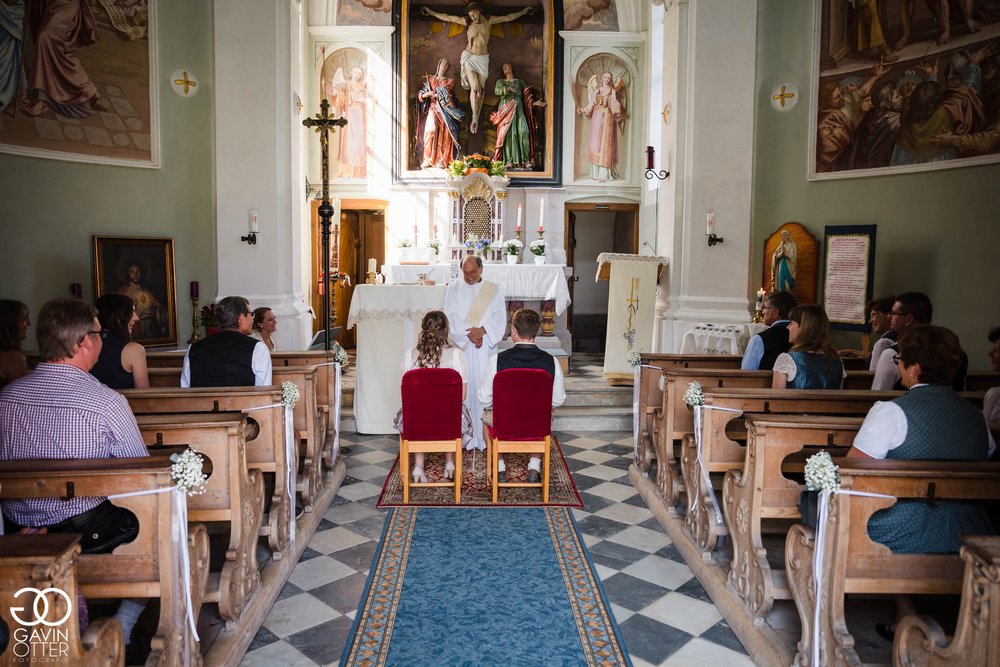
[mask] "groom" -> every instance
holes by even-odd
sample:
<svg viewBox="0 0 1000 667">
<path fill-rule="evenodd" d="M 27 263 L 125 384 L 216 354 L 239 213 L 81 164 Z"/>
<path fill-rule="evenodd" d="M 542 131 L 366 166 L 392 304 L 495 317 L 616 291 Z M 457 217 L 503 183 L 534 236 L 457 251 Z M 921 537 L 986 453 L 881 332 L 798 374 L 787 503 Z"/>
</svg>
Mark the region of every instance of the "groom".
<svg viewBox="0 0 1000 667">
<path fill-rule="evenodd" d="M 475 389 L 481 382 L 490 358 L 496 353 L 497 346 L 504 336 L 506 325 L 506 309 L 503 291 L 499 284 L 482 280 L 483 264 L 481 258 L 471 255 L 462 260 L 463 281 L 450 284 L 445 298 L 445 312 L 449 321 L 449 336 L 453 344 L 465 351 L 468 390 L 465 401 L 475 425 L 481 421 L 483 408 Z M 473 428 L 474 438 L 467 447 L 470 449 L 486 450 L 481 428 Z"/>
</svg>

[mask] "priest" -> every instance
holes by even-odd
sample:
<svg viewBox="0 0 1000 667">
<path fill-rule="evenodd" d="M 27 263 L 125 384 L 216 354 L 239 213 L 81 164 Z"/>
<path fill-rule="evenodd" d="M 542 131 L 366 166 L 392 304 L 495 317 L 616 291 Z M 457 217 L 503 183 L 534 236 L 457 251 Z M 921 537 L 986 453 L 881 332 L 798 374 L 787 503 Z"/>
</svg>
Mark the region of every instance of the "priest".
<svg viewBox="0 0 1000 667">
<path fill-rule="evenodd" d="M 465 257 L 461 265 L 464 280 L 449 285 L 445 301 L 445 311 L 449 321 L 450 336 L 452 343 L 464 350 L 467 370 L 467 383 L 470 388 L 465 399 L 475 426 L 473 430 L 475 437 L 467 447 L 485 450 L 481 424 L 483 407 L 478 398 L 476 389 L 482 381 L 490 358 L 497 352 L 497 346 L 504 336 L 506 325 L 506 308 L 503 290 L 499 284 L 482 279 L 483 265 L 481 258 L 472 255 Z"/>
</svg>

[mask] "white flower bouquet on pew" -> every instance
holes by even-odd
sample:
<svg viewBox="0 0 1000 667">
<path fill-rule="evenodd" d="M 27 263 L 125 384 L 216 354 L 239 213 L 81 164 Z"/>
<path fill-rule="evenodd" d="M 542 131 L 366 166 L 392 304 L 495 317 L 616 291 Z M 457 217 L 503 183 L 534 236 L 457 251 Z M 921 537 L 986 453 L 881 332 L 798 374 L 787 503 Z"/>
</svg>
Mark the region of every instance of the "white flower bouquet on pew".
<svg viewBox="0 0 1000 667">
<path fill-rule="evenodd" d="M 282 402 L 287 406 L 294 407 L 301 397 L 297 385 L 292 381 L 284 381 L 282 384 Z"/>
<path fill-rule="evenodd" d="M 169 457 L 172 462 L 171 475 L 175 485 L 189 496 L 204 494 L 207 477 L 203 472 L 204 458 L 190 448 L 179 454 L 173 454 Z"/>
<path fill-rule="evenodd" d="M 637 351 L 629 351 L 626 356 L 626 360 L 631 366 L 635 367 L 641 363 L 641 353 Z"/>
<path fill-rule="evenodd" d="M 336 345 L 333 356 L 335 362 L 339 363 L 343 367 L 347 366 L 348 358 L 346 351 L 338 344 L 334 344 Z"/>
<path fill-rule="evenodd" d="M 683 397 L 684 403 L 690 407 L 700 406 L 705 404 L 705 400 L 701 384 L 696 381 L 691 381 Z"/>
<path fill-rule="evenodd" d="M 807 458 L 804 470 L 805 485 L 806 489 L 801 493 L 799 501 L 799 510 L 804 524 L 815 528 L 818 522 L 819 496 L 824 490 L 837 491 L 840 486 L 839 468 L 834 464 L 830 455 L 827 451 L 821 451 Z"/>
</svg>

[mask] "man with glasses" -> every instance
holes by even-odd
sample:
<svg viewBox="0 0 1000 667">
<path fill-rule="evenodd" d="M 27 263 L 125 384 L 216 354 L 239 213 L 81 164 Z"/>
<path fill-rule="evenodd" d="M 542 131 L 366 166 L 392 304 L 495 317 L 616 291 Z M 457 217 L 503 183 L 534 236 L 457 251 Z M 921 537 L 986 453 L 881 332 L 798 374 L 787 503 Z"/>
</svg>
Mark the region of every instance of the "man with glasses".
<svg viewBox="0 0 1000 667">
<path fill-rule="evenodd" d="M 741 370 L 772 370 L 777 357 L 782 353 L 790 350 L 791 344 L 788 337 L 789 312 L 797 305 L 796 297 L 790 291 L 781 290 L 770 293 L 764 297 L 762 312 L 764 322 L 770 328 L 750 338 L 741 363 Z"/>
<path fill-rule="evenodd" d="M 266 345 L 250 336 L 253 328 L 253 312 L 246 297 L 230 296 L 222 299 L 217 305 L 216 310 L 221 331 L 191 345 L 184 359 L 181 377 L 181 387 L 264 386 L 272 385 L 272 365 L 269 351 Z"/>
</svg>

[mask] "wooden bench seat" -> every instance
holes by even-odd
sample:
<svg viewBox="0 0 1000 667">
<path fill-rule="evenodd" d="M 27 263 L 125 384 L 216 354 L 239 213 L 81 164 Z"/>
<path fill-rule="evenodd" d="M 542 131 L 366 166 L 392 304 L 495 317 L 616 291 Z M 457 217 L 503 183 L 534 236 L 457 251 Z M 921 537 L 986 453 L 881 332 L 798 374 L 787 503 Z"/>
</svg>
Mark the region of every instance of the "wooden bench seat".
<svg viewBox="0 0 1000 667">
<path fill-rule="evenodd" d="M 147 665 L 175 666 L 183 663 L 186 653 L 194 665 L 201 664 L 200 647 L 185 626 L 186 598 L 181 593 L 181 564 L 175 559 L 171 541 L 173 512 L 170 491 L 113 499 L 113 503 L 134 513 L 139 521 L 139 533 L 134 541 L 119 546 L 111 554 L 83 554 L 78 559 L 77 574 L 80 588 L 86 598 L 160 598 L 160 615 Z M 158 456 L 144 458 L 43 460 L 0 461 L 0 498 L 64 498 L 74 496 L 101 496 L 173 487 L 169 461 Z M 208 534 L 203 524 L 188 524 L 188 546 L 190 561 L 192 611 L 196 619 L 201 606 L 208 576 L 209 554 Z"/>
<path fill-rule="evenodd" d="M 185 445 L 202 455 L 212 468 L 203 493 L 188 497 L 188 518 L 194 522 L 225 522 L 229 524 L 229 541 L 218 581 L 214 576 L 204 601 L 218 603 L 221 618 L 231 624 L 239 619 L 249 599 L 259 590 L 261 582 L 256 553 L 257 538 L 261 534 L 264 511 L 264 480 L 260 470 L 249 468 L 246 459 L 246 438 L 249 426 L 246 416 L 239 412 L 182 415 L 140 415 L 136 417 L 143 439 L 151 451 L 164 446 Z"/>
<path fill-rule="evenodd" d="M 849 594 L 958 594 L 962 590 L 963 562 L 958 554 L 894 554 L 886 547 L 871 540 L 867 531 L 868 521 L 875 512 L 893 505 L 892 499 L 837 494 L 831 498 L 824 553 L 818 639 L 825 666 L 862 665 L 844 617 L 844 596 Z M 912 498 L 930 500 L 1000 500 L 1000 463 L 980 462 L 879 460 L 840 457 L 833 462 L 840 467 L 842 489 L 888 495 L 894 498 Z M 812 572 L 815 535 L 812 528 L 797 523 L 787 535 L 785 558 L 789 583 L 802 625 L 802 635 L 797 647 L 795 665 L 810 665 L 814 641 L 813 626 L 815 595 Z"/>
<path fill-rule="evenodd" d="M 79 536 L 71 534 L 0 535 L 0 615 L 9 633 L 6 649 L 0 656 L 0 665 L 11 666 L 34 662 L 100 667 L 123 664 L 125 648 L 123 630 L 117 621 L 106 618 L 92 619 L 81 637 L 77 599 L 77 560 L 80 553 Z M 65 593 L 65 598 L 58 592 L 46 593 L 47 602 L 45 620 L 56 625 L 49 627 L 44 625 L 24 626 L 18 619 L 33 623 L 36 619 L 33 606 L 37 591 L 46 591 L 49 587 Z M 13 608 L 21 608 L 15 619 Z"/>
<path fill-rule="evenodd" d="M 960 555 L 965 563 L 961 606 L 954 636 L 949 638 L 934 619 L 920 615 L 908 615 L 897 624 L 894 646 L 894 663 L 900 665 L 924 665 L 928 667 L 963 665 L 1000 666 L 1000 551 L 1000 536 L 969 536 L 963 539 Z"/>
<path fill-rule="evenodd" d="M 135 415 L 215 413 L 224 412 L 244 412 L 257 426 L 257 435 L 248 439 L 246 445 L 247 469 L 257 469 L 265 473 L 274 473 L 275 485 L 262 531 L 267 537 L 273 554 L 283 554 L 288 549 L 290 525 L 295 516 L 293 503 L 289 502 L 287 487 L 289 477 L 285 455 L 284 426 L 284 408 L 281 404 L 281 390 L 274 387 L 234 387 L 230 388 L 152 389 L 131 389 L 122 391 Z"/>
</svg>

